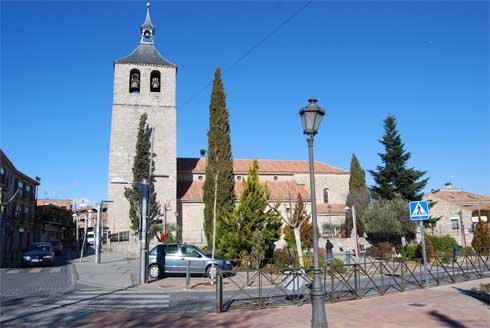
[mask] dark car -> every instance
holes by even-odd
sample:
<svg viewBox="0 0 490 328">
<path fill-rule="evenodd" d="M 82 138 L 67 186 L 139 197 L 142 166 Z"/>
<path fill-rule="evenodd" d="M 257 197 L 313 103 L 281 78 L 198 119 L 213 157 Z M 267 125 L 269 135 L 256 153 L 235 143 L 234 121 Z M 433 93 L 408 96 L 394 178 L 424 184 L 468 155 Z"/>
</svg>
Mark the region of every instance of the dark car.
<svg viewBox="0 0 490 328">
<path fill-rule="evenodd" d="M 33 243 L 28 251 L 24 252 L 22 258 L 22 263 L 24 266 L 37 265 L 54 265 L 54 260 L 55 254 L 53 246 L 50 243 L 44 242 L 40 243 Z"/>
<path fill-rule="evenodd" d="M 55 254 L 56 255 L 62 255 L 63 247 L 61 241 L 57 240 L 49 240 L 48 243 L 49 243 L 53 246 Z"/>
<path fill-rule="evenodd" d="M 190 273 L 210 276 L 212 260 L 211 256 L 196 246 L 185 244 L 162 244 L 154 247 L 149 253 L 149 276 L 154 279 L 158 278 L 166 274 L 185 274 L 187 269 L 187 262 L 190 261 Z M 215 257 L 215 265 L 219 267 L 222 270 L 232 270 L 232 262 L 230 261 Z"/>
</svg>

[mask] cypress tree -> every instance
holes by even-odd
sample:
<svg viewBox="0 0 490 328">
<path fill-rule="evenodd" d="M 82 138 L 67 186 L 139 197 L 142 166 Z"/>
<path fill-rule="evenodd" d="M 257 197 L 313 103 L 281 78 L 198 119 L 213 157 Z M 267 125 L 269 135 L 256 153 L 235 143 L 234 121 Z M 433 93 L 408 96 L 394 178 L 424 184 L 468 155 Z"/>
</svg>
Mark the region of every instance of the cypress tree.
<svg viewBox="0 0 490 328">
<path fill-rule="evenodd" d="M 233 210 L 235 202 L 234 187 L 233 164 L 230 135 L 229 114 L 226 105 L 226 96 L 221 76 L 221 71 L 219 67 L 215 73 L 209 110 L 208 153 L 206 172 L 206 177 L 203 190 L 203 196 L 205 205 L 204 212 L 204 229 L 207 240 L 208 248 L 212 248 L 213 215 L 215 192 L 215 182 L 217 177 L 218 181 L 217 188 L 217 221 L 221 220 L 226 213 Z"/>
<path fill-rule="evenodd" d="M 383 138 L 380 142 L 385 148 L 385 153 L 378 153 L 384 165 L 378 165 L 375 171 L 370 169 L 369 172 L 373 177 L 376 184 L 371 189 L 377 199 L 394 199 L 399 195 L 404 199 L 408 201 L 420 200 L 424 194 L 420 191 L 427 185 L 428 178 L 419 180 L 425 175 L 426 171 L 420 171 L 413 168 L 407 168 L 407 162 L 410 158 L 411 154 L 404 150 L 404 145 L 398 132 L 396 120 L 393 115 L 388 115 L 384 122 L 384 126 L 385 132 Z"/>
<path fill-rule="evenodd" d="M 485 223 L 480 219 L 476 226 L 473 239 L 471 243 L 474 249 L 477 253 L 481 253 L 488 254 L 490 251 L 490 230 L 487 224 Z"/>
<path fill-rule="evenodd" d="M 147 114 L 143 113 L 140 118 L 136 145 L 135 150 L 135 154 L 132 171 L 133 173 L 133 182 L 142 182 L 145 178 L 150 184 L 150 193 L 148 201 L 148 217 L 150 221 L 156 218 L 160 213 L 160 205 L 156 200 L 157 195 L 155 191 L 154 182 L 154 178 L 149 178 L 151 164 L 151 175 L 154 171 L 153 158 L 154 154 L 151 153 L 151 135 L 152 131 L 147 124 Z M 129 214 L 131 222 L 131 230 L 138 232 L 140 221 L 140 211 L 141 191 L 135 186 L 125 188 L 125 196 L 128 200 L 130 204 Z"/>
<path fill-rule="evenodd" d="M 349 208 L 355 207 L 356 215 L 356 221 L 358 228 L 358 233 L 360 237 L 364 234 L 364 230 L 363 214 L 369 203 L 369 193 L 365 179 L 365 172 L 361 166 L 355 154 L 352 154 L 351 164 L 350 169 L 349 192 L 346 203 Z M 346 229 L 348 234 L 350 234 L 353 224 L 352 211 L 346 212 Z"/>
</svg>

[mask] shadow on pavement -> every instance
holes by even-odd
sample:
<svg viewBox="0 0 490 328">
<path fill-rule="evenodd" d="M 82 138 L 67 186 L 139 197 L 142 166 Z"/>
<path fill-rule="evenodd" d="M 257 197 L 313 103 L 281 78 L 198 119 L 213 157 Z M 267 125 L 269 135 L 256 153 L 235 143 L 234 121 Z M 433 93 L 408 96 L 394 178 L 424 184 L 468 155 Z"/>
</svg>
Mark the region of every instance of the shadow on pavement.
<svg viewBox="0 0 490 328">
<path fill-rule="evenodd" d="M 483 293 L 480 293 L 478 290 L 474 289 L 469 289 L 471 290 L 454 287 L 452 287 L 456 290 L 467 296 L 473 297 L 474 298 L 480 301 L 486 305 L 490 305 L 490 296 Z"/>
<path fill-rule="evenodd" d="M 434 317 L 440 321 L 445 323 L 448 327 L 455 328 L 466 328 L 468 327 L 464 325 L 457 321 L 452 319 L 444 314 L 437 312 L 439 311 L 434 310 L 432 312 L 431 310 L 428 314 Z"/>
</svg>

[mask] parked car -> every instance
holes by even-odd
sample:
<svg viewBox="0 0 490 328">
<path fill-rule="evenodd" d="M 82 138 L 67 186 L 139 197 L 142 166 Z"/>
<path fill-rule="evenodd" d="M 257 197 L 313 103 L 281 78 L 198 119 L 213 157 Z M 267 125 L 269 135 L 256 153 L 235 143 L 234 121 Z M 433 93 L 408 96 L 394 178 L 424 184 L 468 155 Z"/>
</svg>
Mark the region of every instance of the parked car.
<svg viewBox="0 0 490 328">
<path fill-rule="evenodd" d="M 33 243 L 28 251 L 24 252 L 22 258 L 22 265 L 26 266 L 35 265 L 54 265 L 55 252 L 53 247 L 50 243 L 46 242 L 41 242 L 39 243 Z"/>
<path fill-rule="evenodd" d="M 63 247 L 61 241 L 57 240 L 49 240 L 48 243 L 49 243 L 53 246 L 55 254 L 56 255 L 62 255 Z"/>
<path fill-rule="evenodd" d="M 148 268 L 150 277 L 156 279 L 166 274 L 185 274 L 187 269 L 187 262 L 190 261 L 190 273 L 210 276 L 211 270 L 212 259 L 210 254 L 208 254 L 201 249 L 195 246 L 186 244 L 162 244 L 154 247 L 149 253 L 149 264 Z M 215 257 L 215 264 L 222 270 L 232 270 L 232 262 L 230 261 Z"/>
</svg>

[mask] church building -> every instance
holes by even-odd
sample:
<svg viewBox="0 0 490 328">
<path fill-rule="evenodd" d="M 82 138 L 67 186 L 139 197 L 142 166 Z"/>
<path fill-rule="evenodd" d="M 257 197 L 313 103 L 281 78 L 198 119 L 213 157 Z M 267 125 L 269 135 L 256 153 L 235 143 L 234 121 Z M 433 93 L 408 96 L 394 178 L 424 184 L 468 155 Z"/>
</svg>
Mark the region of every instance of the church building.
<svg viewBox="0 0 490 328">
<path fill-rule="evenodd" d="M 140 42 L 134 51 L 127 56 L 114 61 L 114 85 L 110 147 L 108 199 L 114 202 L 108 204 L 108 229 L 113 233 L 121 232 L 130 230 L 129 203 L 124 195 L 125 183 L 132 182 L 132 169 L 140 115 L 145 113 L 149 116 L 147 122 L 152 131 L 155 172 L 163 176 L 155 178 L 155 187 L 157 198 L 168 224 L 175 224 L 183 242 L 198 245 L 206 245 L 203 226 L 204 214 L 203 189 L 206 169 L 206 158 L 176 158 L 176 81 L 177 65 L 164 58 L 156 48 L 154 43 L 155 31 L 150 15 L 150 7 L 148 3 L 146 18 L 140 30 L 141 36 Z M 306 208 L 310 209 L 309 174 L 309 161 L 277 160 L 259 160 L 259 179 L 269 185 L 271 204 L 281 203 L 280 210 L 285 218 L 293 211 L 296 197 L 299 192 L 307 203 Z M 344 222 L 345 214 L 344 208 L 348 192 L 349 172 L 321 162 L 315 162 L 316 194 L 319 229 L 322 237 L 340 237 L 340 225 Z M 253 161 L 249 159 L 234 159 L 233 164 L 235 179 L 235 192 L 237 201 L 243 188 L 242 184 Z"/>
</svg>

